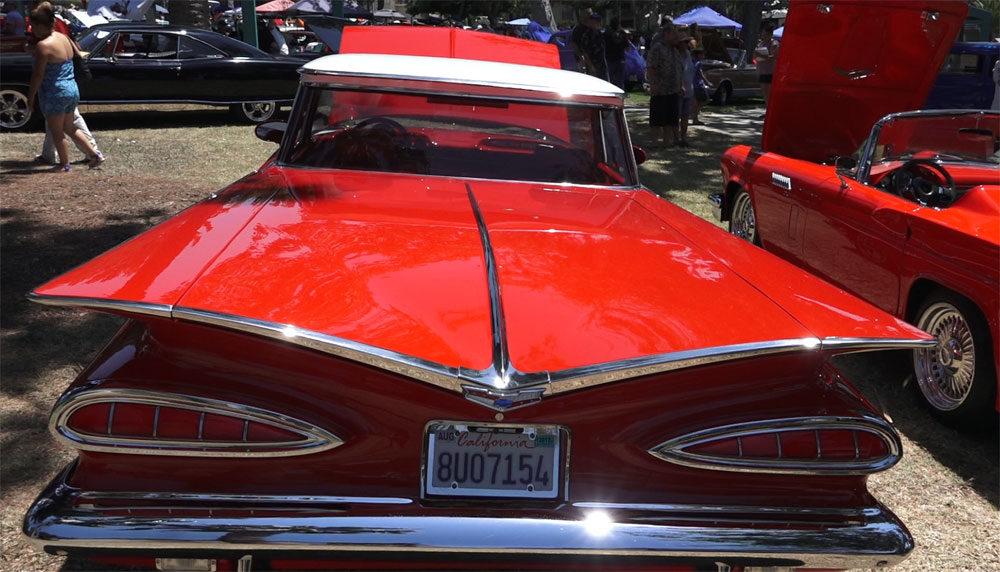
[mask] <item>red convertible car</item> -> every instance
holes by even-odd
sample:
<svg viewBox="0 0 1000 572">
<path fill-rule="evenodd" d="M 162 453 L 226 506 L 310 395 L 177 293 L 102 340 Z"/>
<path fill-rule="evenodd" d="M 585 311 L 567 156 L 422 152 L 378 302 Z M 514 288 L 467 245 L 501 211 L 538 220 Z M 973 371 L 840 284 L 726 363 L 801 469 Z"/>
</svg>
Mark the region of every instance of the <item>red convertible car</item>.
<svg viewBox="0 0 1000 572">
<path fill-rule="evenodd" d="M 644 154 L 630 145 L 620 89 L 591 76 L 560 70 L 552 46 L 457 30 L 393 30 L 402 46 L 375 37 L 382 29 L 345 31 L 344 50 L 422 51 L 424 56 L 349 52 L 306 63 L 290 123 L 258 126 L 258 135 L 281 145 L 261 169 L 134 239 L 34 290 L 35 302 L 119 314 L 127 319 L 117 334 L 58 400 L 51 416 L 51 433 L 79 455 L 42 493 L 25 517 L 24 533 L 43 550 L 165 570 L 233 570 L 363 568 L 662 568 L 727 570 L 868 568 L 900 562 L 914 546 L 908 530 L 866 488 L 866 475 L 894 466 L 902 452 L 896 431 L 830 362 L 839 353 L 933 346 L 928 335 L 685 212 L 639 185 L 636 163 Z"/>
<path fill-rule="evenodd" d="M 784 258 L 938 337 L 938 347 L 913 351 L 915 383 L 932 412 L 950 424 L 978 425 L 992 420 L 997 404 L 998 341 L 1000 332 L 1000 116 L 995 112 L 966 110 L 901 112 L 921 105 L 964 18 L 965 2 L 921 2 L 888 4 L 795 2 L 790 9 L 760 150 L 740 145 L 727 151 L 722 160 L 725 191 L 714 198 L 731 232 Z M 873 29 L 879 29 L 877 45 L 861 41 Z"/>
</svg>

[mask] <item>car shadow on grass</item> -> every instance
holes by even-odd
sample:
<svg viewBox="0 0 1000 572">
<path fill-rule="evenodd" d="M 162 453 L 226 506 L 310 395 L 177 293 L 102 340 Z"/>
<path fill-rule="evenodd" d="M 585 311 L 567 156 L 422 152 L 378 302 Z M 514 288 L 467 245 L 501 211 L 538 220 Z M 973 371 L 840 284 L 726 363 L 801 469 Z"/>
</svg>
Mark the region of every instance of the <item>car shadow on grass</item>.
<svg viewBox="0 0 1000 572">
<path fill-rule="evenodd" d="M 116 130 L 154 129 L 163 127 L 178 128 L 206 128 L 237 125 L 251 126 L 249 122 L 232 114 L 226 107 L 166 110 L 127 106 L 84 106 L 88 108 L 84 114 L 90 129 L 103 131 Z M 284 122 L 287 118 L 287 109 L 278 111 L 271 120 Z"/>
<path fill-rule="evenodd" d="M 904 351 L 853 354 L 836 358 L 835 364 L 871 402 L 890 417 L 897 429 L 909 439 L 923 448 L 939 463 L 947 467 L 996 508 L 1000 508 L 1000 468 L 997 461 L 1000 456 L 1000 437 L 997 430 L 997 419 L 994 415 L 977 430 L 960 431 L 946 426 L 932 416 L 923 404 L 913 379 L 911 353 Z"/>
<path fill-rule="evenodd" d="M 4 409 L 2 415 L 4 460 L 0 467 L 0 479 L 8 489 L 22 482 L 40 482 L 63 461 L 37 452 L 47 440 L 47 419 L 54 400 L 106 340 L 112 336 L 123 320 L 106 314 L 37 305 L 28 301 L 26 295 L 43 282 L 88 260 L 148 228 L 148 219 L 164 216 L 160 211 L 145 211 L 128 218 L 113 220 L 107 216 L 100 224 L 82 228 L 74 225 L 60 226 L 44 222 L 25 210 L 7 208 L 0 210 L 0 249 L 3 253 L 3 263 L 0 267 L 0 328 L 3 332 L 3 359 L 0 363 Z M 62 208 L 57 202 L 48 208 Z"/>
</svg>

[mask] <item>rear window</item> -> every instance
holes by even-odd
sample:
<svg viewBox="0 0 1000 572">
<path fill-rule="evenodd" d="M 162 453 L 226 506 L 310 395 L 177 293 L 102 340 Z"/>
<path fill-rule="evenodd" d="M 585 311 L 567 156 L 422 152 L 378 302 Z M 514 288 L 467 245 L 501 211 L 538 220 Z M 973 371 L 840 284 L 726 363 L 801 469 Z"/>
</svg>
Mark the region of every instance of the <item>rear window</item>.
<svg viewBox="0 0 1000 572">
<path fill-rule="evenodd" d="M 941 74 L 950 75 L 980 75 L 983 71 L 983 63 L 984 59 L 981 55 L 965 53 L 966 54 L 950 54 L 942 65 Z"/>
<path fill-rule="evenodd" d="M 362 170 L 458 177 L 620 186 L 634 186 L 633 163 L 620 108 L 433 94 L 418 94 L 311 87 L 303 94 L 301 117 L 284 162 L 289 165 L 313 168 Z"/>
</svg>

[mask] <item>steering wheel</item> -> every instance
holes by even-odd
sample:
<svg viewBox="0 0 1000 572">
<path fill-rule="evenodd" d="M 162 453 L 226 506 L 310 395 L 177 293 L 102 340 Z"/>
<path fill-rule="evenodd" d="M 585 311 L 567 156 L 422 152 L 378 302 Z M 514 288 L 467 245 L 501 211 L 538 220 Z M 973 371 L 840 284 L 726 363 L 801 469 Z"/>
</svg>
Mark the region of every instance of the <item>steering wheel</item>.
<svg viewBox="0 0 1000 572">
<path fill-rule="evenodd" d="M 895 183 L 895 192 L 901 196 L 912 195 L 914 199 L 922 205 L 931 206 L 946 206 L 951 204 L 957 199 L 957 193 L 953 178 L 940 164 L 930 159 L 918 158 L 920 159 L 910 159 L 899 168 L 894 175 Z M 934 171 L 933 180 L 923 176 L 928 171 Z M 943 181 L 944 185 L 939 185 L 938 181 Z"/>
<path fill-rule="evenodd" d="M 384 117 L 376 116 L 364 120 L 355 125 L 353 129 L 364 130 L 370 130 L 381 129 L 390 131 L 397 135 L 404 136 L 408 133 L 406 128 L 402 125 L 394 120 Z"/>
</svg>

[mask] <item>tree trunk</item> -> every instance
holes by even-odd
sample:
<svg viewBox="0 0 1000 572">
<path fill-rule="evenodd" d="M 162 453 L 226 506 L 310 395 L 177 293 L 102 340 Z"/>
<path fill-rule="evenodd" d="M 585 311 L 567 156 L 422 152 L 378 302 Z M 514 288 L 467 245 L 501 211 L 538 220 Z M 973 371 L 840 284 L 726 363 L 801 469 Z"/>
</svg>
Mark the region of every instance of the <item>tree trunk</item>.
<svg viewBox="0 0 1000 572">
<path fill-rule="evenodd" d="M 206 29 L 211 29 L 210 12 L 209 4 L 208 0 L 184 0 L 180 1 L 175 0 L 168 2 L 169 20 L 172 25 L 201 28 Z"/>
<path fill-rule="evenodd" d="M 750 52 L 747 57 L 752 57 L 752 52 L 755 48 L 759 38 L 762 19 L 762 13 L 764 6 L 763 0 L 747 0 L 743 5 L 743 16 L 742 23 L 743 27 L 740 36 L 745 48 Z"/>
<path fill-rule="evenodd" d="M 557 29 L 555 20 L 550 0 L 531 0 L 531 18 L 535 21 L 554 30 Z"/>
</svg>

